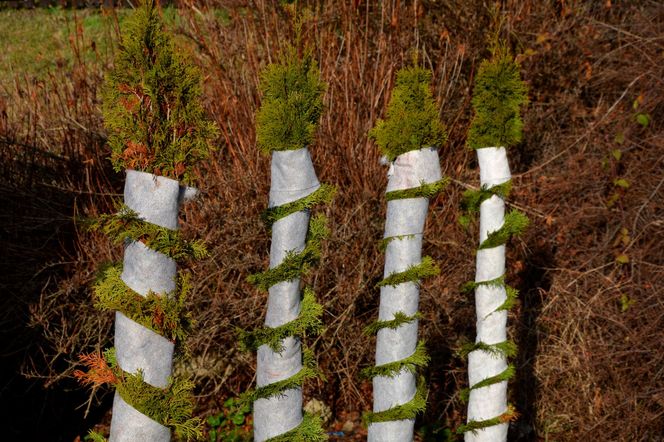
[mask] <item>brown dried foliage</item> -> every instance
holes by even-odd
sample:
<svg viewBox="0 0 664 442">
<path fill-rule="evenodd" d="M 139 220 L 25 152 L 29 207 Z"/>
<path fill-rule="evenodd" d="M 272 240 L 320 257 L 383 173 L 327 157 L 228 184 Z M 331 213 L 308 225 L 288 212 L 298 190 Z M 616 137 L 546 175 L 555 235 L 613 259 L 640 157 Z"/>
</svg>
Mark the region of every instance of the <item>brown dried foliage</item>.
<svg viewBox="0 0 664 442">
<path fill-rule="evenodd" d="M 88 371 L 76 370 L 73 373 L 73 377 L 79 381 L 83 385 L 97 387 L 107 384 L 116 384 L 119 380 L 100 352 L 91 352 L 93 353 L 79 355 L 79 362 L 85 366 Z"/>
<path fill-rule="evenodd" d="M 509 151 L 515 180 L 510 202 L 530 215 L 532 226 L 524 237 L 508 244 L 508 281 L 521 290 L 520 304 L 509 319 L 510 332 L 518 344 L 517 375 L 510 387 L 510 397 L 521 417 L 511 424 L 510 440 L 574 440 L 599 434 L 606 440 L 652 440 L 662 435 L 664 416 L 664 352 L 664 303 L 659 295 L 664 289 L 663 127 L 659 116 L 664 114 L 663 62 L 664 8 L 659 2 L 550 2 L 506 0 L 502 4 L 502 32 L 519 55 L 531 91 L 522 144 Z M 370 383 L 359 381 L 359 370 L 372 364 L 373 342 L 360 331 L 377 316 L 378 292 L 374 288 L 382 273 L 382 254 L 378 247 L 384 223 L 386 172 L 367 133 L 384 111 L 396 70 L 411 59 L 410 48 L 419 48 L 424 64 L 433 69 L 434 89 L 451 140 L 440 154 L 444 172 L 454 183 L 432 203 L 423 252 L 440 263 L 441 275 L 423 283 L 421 333 L 431 352 L 429 409 L 420 423 L 454 427 L 463 421 L 465 411 L 457 393 L 467 385 L 466 363 L 452 356 L 462 341 L 475 339 L 473 296 L 461 295 L 459 287 L 474 276 L 475 226 L 467 232 L 457 224 L 460 193 L 479 182 L 474 153 L 464 148 L 473 73 L 486 54 L 485 33 L 493 21 L 484 2 L 390 2 L 307 2 L 315 14 L 306 31 L 328 85 L 326 108 L 312 153 L 320 179 L 340 188 L 333 206 L 326 208 L 333 234 L 323 249 L 322 265 L 310 279 L 325 307 L 326 332 L 312 343 L 328 382 L 306 385 L 305 394 L 326 400 L 337 418 L 370 408 Z M 194 47 L 205 78 L 206 107 L 220 127 L 219 153 L 201 169 L 203 196 L 183 210 L 184 234 L 208 240 L 212 257 L 193 266 L 196 329 L 189 342 L 195 362 L 178 368 L 195 376 L 200 388 L 200 414 L 221 409 L 221 400 L 250 386 L 255 357 L 235 352 L 234 326 L 251 329 L 263 323 L 265 296 L 245 282 L 246 275 L 266 268 L 270 236 L 260 221 L 269 186 L 269 160 L 255 148 L 254 115 L 259 104 L 258 73 L 291 36 L 286 15 L 274 3 L 261 0 L 183 1 L 180 34 Z M 122 256 L 103 237 L 78 231 L 70 218 L 78 214 L 92 215 L 110 210 L 109 194 L 121 192 L 122 176 L 109 175 L 97 100 L 98 72 L 43 84 L 17 80 L 14 91 L 0 97 L 2 141 L 19 160 L 2 162 L 18 193 L 6 196 L 18 210 L 5 218 L 12 234 L 3 244 L 11 256 L 23 256 L 37 280 L 16 272 L 10 293 L 31 305 L 31 321 L 40 334 L 31 345 L 28 369 L 51 384 L 74 370 L 68 360 L 109 340 L 111 317 L 95 314 L 88 286 L 99 263 Z M 226 7 L 230 16 L 227 25 L 207 11 L 216 6 Z M 636 112 L 652 116 L 646 128 L 635 121 Z M 36 229 L 42 235 L 23 243 L 26 229 Z M 45 188 L 60 202 L 51 204 L 41 199 Z M 48 253 L 41 251 L 38 238 L 51 240 Z M 17 289 L 21 278 L 39 283 Z M 29 210 L 17 203 L 18 194 L 31 205 Z M 614 184 L 618 178 L 629 182 L 628 189 Z M 39 228 L 34 214 L 43 214 Z"/>
</svg>

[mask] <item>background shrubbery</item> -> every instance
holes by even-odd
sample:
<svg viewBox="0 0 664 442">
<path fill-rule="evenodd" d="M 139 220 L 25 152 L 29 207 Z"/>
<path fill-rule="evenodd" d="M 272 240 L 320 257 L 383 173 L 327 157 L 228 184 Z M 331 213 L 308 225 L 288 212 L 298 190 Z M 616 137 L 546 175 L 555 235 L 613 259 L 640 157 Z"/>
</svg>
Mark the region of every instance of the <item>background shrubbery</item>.
<svg viewBox="0 0 664 442">
<path fill-rule="evenodd" d="M 524 141 L 509 154 L 515 179 L 511 201 L 531 218 L 531 229 L 508 248 L 509 280 L 522 291 L 510 322 L 510 331 L 520 349 L 510 395 L 522 417 L 512 426 L 510 440 L 573 440 L 601 435 L 604 440 L 653 440 L 664 432 L 664 301 L 664 177 L 664 84 L 664 7 L 658 1 L 507 1 L 503 2 L 503 32 L 519 55 L 531 102 L 525 114 Z M 100 234 L 84 232 L 77 219 L 109 212 L 122 189 L 123 175 L 113 173 L 101 119 L 100 87 L 116 46 L 124 11 L 50 11 L 0 11 L 0 157 L 1 277 L 0 336 L 3 343 L 1 375 L 3 430 L 11 441 L 19 435 L 69 441 L 105 417 L 111 395 L 98 390 L 91 400 L 70 379 L 78 354 L 110 344 L 112 315 L 100 316 L 92 306 L 90 286 L 100 265 L 120 259 L 121 250 Z M 373 364 L 373 342 L 360 332 L 376 315 L 382 260 L 379 244 L 384 221 L 386 170 L 367 132 L 384 113 L 396 70 L 411 59 L 410 48 L 417 47 L 433 73 L 434 90 L 450 139 L 441 152 L 443 171 L 454 181 L 432 204 L 423 252 L 441 264 L 441 275 L 423 283 L 421 332 L 431 352 L 429 409 L 417 426 L 431 433 L 437 423 L 450 428 L 462 423 L 465 411 L 457 393 L 466 385 L 466 367 L 454 350 L 475 335 L 473 297 L 460 294 L 460 284 L 472 278 L 477 238 L 458 224 L 460 194 L 478 182 L 474 152 L 465 149 L 472 79 L 486 51 L 485 33 L 493 21 L 489 2 L 384 1 L 308 2 L 314 17 L 306 32 L 328 86 L 324 112 L 312 153 L 319 177 L 340 189 L 328 211 L 332 232 L 313 284 L 325 308 L 326 330 L 314 345 L 329 382 L 307 385 L 305 398 L 318 397 L 331 407 L 335 430 L 370 407 L 370 381 L 359 381 L 359 369 Z M 235 326 L 251 330 L 263 321 L 265 296 L 245 281 L 246 276 L 267 266 L 269 236 L 258 216 L 267 204 L 270 160 L 255 148 L 255 113 L 259 103 L 259 72 L 289 38 L 289 19 L 273 2 L 240 0 L 187 1 L 163 14 L 179 45 L 190 53 L 205 74 L 205 106 L 220 128 L 219 149 L 210 163 L 198 171 L 204 196 L 185 211 L 184 235 L 208 240 L 212 256 L 194 266 L 192 310 L 198 323 L 189 341 L 193 362 L 177 369 L 193 376 L 199 387 L 198 414 L 218 416 L 225 401 L 251 384 L 255 359 L 236 350 Z"/>
</svg>

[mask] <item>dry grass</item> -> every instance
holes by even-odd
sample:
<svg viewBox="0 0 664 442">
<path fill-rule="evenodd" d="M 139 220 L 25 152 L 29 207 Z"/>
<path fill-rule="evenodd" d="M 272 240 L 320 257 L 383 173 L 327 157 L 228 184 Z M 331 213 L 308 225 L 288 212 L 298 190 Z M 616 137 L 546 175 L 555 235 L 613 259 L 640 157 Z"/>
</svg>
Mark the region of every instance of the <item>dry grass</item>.
<svg viewBox="0 0 664 442">
<path fill-rule="evenodd" d="M 569 440 L 601 434 L 604 440 L 657 440 L 664 431 L 664 355 L 664 303 L 658 295 L 664 288 L 663 138 L 664 8 L 657 2 L 545 2 L 503 1 L 503 31 L 519 53 L 531 93 L 523 144 L 510 152 L 515 181 L 512 203 L 524 208 L 534 223 L 526 236 L 509 244 L 509 280 L 521 290 L 520 305 L 510 319 L 511 332 L 520 346 L 516 378 L 509 390 L 521 418 L 511 426 L 511 440 Z M 474 339 L 474 299 L 460 294 L 459 287 L 473 276 L 476 236 L 457 225 L 458 203 L 463 187 L 478 185 L 475 157 L 463 147 L 469 118 L 472 77 L 485 52 L 484 33 L 492 21 L 487 6 L 456 0 L 445 2 L 310 2 L 315 17 L 307 32 L 328 85 L 326 108 L 312 153 L 320 178 L 339 187 L 338 196 L 328 210 L 333 235 L 323 250 L 322 265 L 310 281 L 325 305 L 326 332 L 313 345 L 329 381 L 307 386 L 305 395 L 319 397 L 331 405 L 339 425 L 370 407 L 370 383 L 358 380 L 359 369 L 372 364 L 372 343 L 360 330 L 377 316 L 378 291 L 374 287 L 382 272 L 382 256 L 377 246 L 384 225 L 386 171 L 367 133 L 384 110 L 396 70 L 410 59 L 410 48 L 417 47 L 434 73 L 435 91 L 451 140 L 441 152 L 443 170 L 455 183 L 431 204 L 424 251 L 440 263 L 442 275 L 423 284 L 421 330 L 432 354 L 429 410 L 418 425 L 452 427 L 463 421 L 464 409 L 456 394 L 466 383 L 465 363 L 453 356 L 461 341 Z M 5 250 L 2 285 L 12 301 L 2 323 L 22 328 L 29 308 L 33 333 L 11 347 L 27 354 L 24 371 L 43 377 L 48 386 L 72 374 L 78 355 L 109 343 L 111 318 L 93 313 L 88 287 L 99 264 L 122 256 L 104 238 L 78 231 L 71 217 L 108 211 L 112 195 L 120 191 L 122 177 L 109 173 L 97 93 L 104 62 L 94 68 L 82 62 L 74 65 L 71 78 L 57 72 L 41 82 L 19 77 L 0 97 L 0 141 L 3 145 Z M 220 409 L 225 397 L 237 394 L 252 383 L 254 358 L 235 351 L 234 326 L 252 328 L 263 322 L 265 297 L 244 281 L 247 275 L 266 267 L 269 241 L 258 215 L 267 202 L 269 160 L 255 149 L 254 114 L 259 104 L 258 74 L 290 36 L 287 16 L 265 0 L 184 1 L 177 31 L 206 74 L 206 107 L 222 129 L 217 158 L 199 171 L 206 181 L 203 197 L 184 211 L 185 235 L 206 238 L 213 256 L 191 268 L 196 284 L 191 305 L 199 324 L 189 341 L 195 361 L 179 370 L 195 375 L 200 387 L 199 412 L 205 415 Z M 637 112 L 651 116 L 646 128 L 634 121 Z M 616 179 L 628 180 L 629 188 L 614 185 Z"/>
</svg>

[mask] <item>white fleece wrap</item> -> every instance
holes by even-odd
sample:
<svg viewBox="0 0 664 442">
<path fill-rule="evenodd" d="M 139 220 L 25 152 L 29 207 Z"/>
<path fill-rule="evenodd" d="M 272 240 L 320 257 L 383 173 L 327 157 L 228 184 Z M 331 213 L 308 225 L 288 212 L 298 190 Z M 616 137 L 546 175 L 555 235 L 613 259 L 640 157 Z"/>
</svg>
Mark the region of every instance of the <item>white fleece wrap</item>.
<svg viewBox="0 0 664 442">
<path fill-rule="evenodd" d="M 163 388 L 167 386 L 172 370 L 174 343 L 160 335 L 128 318 L 120 312 L 116 312 L 115 337 L 116 358 L 120 368 L 129 373 L 143 372 L 144 381 L 152 386 Z M 178 212 L 181 203 L 196 194 L 195 189 L 180 186 L 177 181 L 147 173 L 128 170 L 126 180 L 124 197 L 126 205 L 138 214 L 139 218 L 156 225 L 174 230 L 178 228 Z M 150 249 L 142 243 L 131 241 L 126 244 L 121 279 L 133 290 L 144 297 L 150 292 L 169 297 L 176 289 L 176 262 L 163 254 Z M 170 429 L 152 420 L 129 405 L 116 393 L 114 401 L 110 438 L 110 442 L 131 442 L 136 441 L 169 442 L 171 437 Z"/>
<path fill-rule="evenodd" d="M 384 238 L 401 237 L 392 239 L 387 245 L 385 255 L 384 278 L 412 267 L 421 263 L 422 236 L 429 203 L 428 198 L 409 198 L 388 201 Z M 437 149 L 425 148 L 399 155 L 389 169 L 387 191 L 404 190 L 439 181 L 442 177 L 439 163 Z M 404 359 L 412 355 L 415 351 L 417 344 L 418 321 L 414 320 L 395 329 L 383 328 L 378 331 L 376 347 L 376 366 Z M 403 371 L 394 377 L 377 376 L 373 378 L 373 412 L 380 412 L 408 402 L 416 395 L 417 379 L 413 373 Z M 410 316 L 417 314 L 419 299 L 419 288 L 417 282 L 407 282 L 393 286 L 382 286 L 380 292 L 379 321 L 391 321 L 398 311 Z M 408 442 L 413 440 L 414 419 L 373 423 L 369 425 L 368 442 Z"/>
<path fill-rule="evenodd" d="M 506 329 L 507 311 L 494 311 L 506 301 L 506 291 L 504 287 L 481 285 L 475 289 L 475 297 L 477 320 L 477 329 L 476 342 L 483 342 L 487 344 L 496 344 L 507 340 Z M 507 382 L 503 381 L 484 387 L 471 390 L 468 405 L 468 421 L 480 421 L 497 417 L 507 411 Z M 477 149 L 481 186 L 491 187 L 509 181 L 511 177 L 505 147 L 490 147 Z M 501 374 L 508 367 L 506 357 L 477 350 L 468 354 L 469 385 L 473 386 L 484 379 Z M 492 280 L 505 274 L 505 244 L 493 248 L 478 250 L 476 260 L 476 282 Z M 505 204 L 502 198 L 495 195 L 480 204 L 480 244 L 487 238 L 489 234 L 501 228 L 504 221 Z M 474 432 L 465 432 L 465 442 L 506 442 L 508 423 L 491 426 Z"/>
<path fill-rule="evenodd" d="M 124 442 L 137 441 L 170 441 L 171 437 L 170 429 L 160 424 L 141 413 L 128 404 L 121 397 L 116 391 L 114 398 L 111 425 L 111 432 L 110 441 L 120 441 Z"/>
<path fill-rule="evenodd" d="M 272 152 L 271 173 L 271 184 L 269 200 L 269 208 L 277 207 L 303 198 L 314 192 L 320 187 L 308 149 L 302 149 Z M 254 402 L 254 441 L 261 442 L 292 430 L 302 422 L 302 388 L 295 388 L 266 399 L 259 399 Z M 257 370 L 257 386 L 262 387 L 291 377 L 302 369 L 302 354 L 300 340 L 296 337 L 288 337 L 283 341 L 284 349 L 281 354 L 275 352 L 266 345 L 258 347 Z M 293 251 L 297 254 L 304 249 L 309 225 L 309 211 L 299 211 L 291 214 L 276 221 L 272 226 L 272 239 L 270 253 L 270 268 L 274 268 L 282 263 L 288 252 Z M 296 319 L 300 312 L 300 278 L 294 280 L 281 282 L 269 288 L 268 305 L 265 326 L 274 328 Z"/>
</svg>

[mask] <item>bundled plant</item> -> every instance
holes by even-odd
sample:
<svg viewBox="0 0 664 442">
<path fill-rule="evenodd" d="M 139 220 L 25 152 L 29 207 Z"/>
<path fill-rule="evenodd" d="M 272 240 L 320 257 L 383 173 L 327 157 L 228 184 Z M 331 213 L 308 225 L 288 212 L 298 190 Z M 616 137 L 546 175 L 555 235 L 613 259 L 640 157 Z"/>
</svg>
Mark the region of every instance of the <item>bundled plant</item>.
<svg viewBox="0 0 664 442">
<path fill-rule="evenodd" d="M 115 170 L 126 169 L 124 204 L 119 204 L 117 214 L 100 216 L 90 226 L 109 235 L 113 241 L 125 243 L 123 263 L 106 269 L 95 287 L 96 304 L 99 309 L 116 311 L 114 348 L 99 355 L 84 355 L 81 359 L 90 369 L 86 372 L 79 371 L 75 374 L 84 383 L 95 385 L 107 382 L 116 387 L 110 433 L 110 441 L 170 441 L 172 429 L 178 437 L 189 440 L 202 437 L 201 420 L 193 417 L 192 382 L 172 378 L 173 356 L 183 351 L 183 342 L 192 322 L 184 307 L 189 288 L 189 277 L 177 273 L 177 261 L 204 258 L 208 253 L 202 241 L 183 241 L 178 232 L 178 213 L 181 204 L 195 195 L 197 189 L 186 186 L 194 181 L 193 167 L 209 156 L 217 128 L 205 118 L 201 103 L 200 74 L 174 47 L 171 39 L 163 29 L 156 0 L 143 0 L 127 21 L 114 69 L 107 76 L 103 94 L 104 117 Z"/>
<path fill-rule="evenodd" d="M 257 143 L 262 153 L 271 154 L 271 183 L 268 208 L 263 216 L 272 233 L 269 270 L 251 276 L 249 280 L 260 289 L 268 292 L 267 311 L 264 328 L 240 334 L 243 348 L 257 350 L 257 388 L 245 394 L 245 399 L 253 401 L 254 440 L 275 442 L 288 441 L 319 441 L 328 439 L 316 415 L 303 414 L 302 384 L 306 379 L 321 377 L 311 350 L 303 348 L 302 337 L 316 335 L 322 328 L 322 306 L 316 302 L 313 290 L 307 287 L 301 290 L 301 279 L 320 258 L 321 242 L 328 234 L 325 217 L 321 215 L 310 217 L 310 210 L 316 205 L 330 201 L 335 189 L 318 181 L 308 148 L 314 140 L 314 133 L 323 108 L 322 96 L 326 88 L 310 49 L 299 51 L 294 47 L 290 47 L 281 54 L 278 62 L 269 65 L 262 73 L 261 84 L 263 100 L 257 115 Z"/>
<path fill-rule="evenodd" d="M 469 130 L 468 147 L 476 150 L 480 169 L 480 190 L 465 192 L 463 206 L 468 215 L 480 214 L 479 248 L 477 252 L 475 281 L 465 285 L 465 291 L 474 292 L 477 318 L 476 342 L 462 349 L 461 354 L 468 357 L 469 387 L 462 392 L 462 398 L 468 401 L 467 423 L 457 429 L 457 433 L 465 433 L 465 441 L 505 441 L 507 437 L 508 423 L 516 417 L 516 411 L 507 402 L 507 385 L 516 368 L 506 360 L 516 354 L 516 345 L 506 336 L 507 311 L 513 306 L 518 294 L 517 290 L 505 283 L 505 244 L 509 238 L 522 232 L 528 226 L 528 218 L 516 209 L 505 214 L 505 200 L 511 191 L 511 176 L 505 149 L 521 141 L 523 124 L 520 115 L 521 108 L 527 103 L 527 89 L 520 77 L 519 66 L 503 42 L 493 46 L 491 59 L 483 61 L 476 77 L 472 102 L 475 114 Z"/>
<path fill-rule="evenodd" d="M 442 178 L 437 149 L 445 143 L 447 136 L 430 89 L 431 71 L 417 66 L 403 68 L 397 73 L 396 85 L 387 109 L 387 118 L 379 121 L 370 134 L 376 141 L 382 154 L 391 162 L 388 174 L 386 225 L 382 244 L 385 250 L 384 278 L 380 283 L 379 319 L 365 329 L 368 334 L 376 334 L 376 365 L 363 371 L 364 376 L 373 377 L 373 412 L 365 416 L 369 426 L 368 441 L 412 441 L 415 417 L 425 409 L 427 392 L 425 380 L 418 372 L 429 363 L 429 358 L 423 341 L 418 341 L 418 324 L 419 284 L 422 279 L 439 273 L 439 269 L 430 257 L 422 257 L 423 232 L 429 201 L 445 187 L 447 181 Z"/>
</svg>

